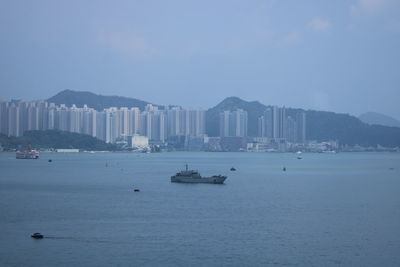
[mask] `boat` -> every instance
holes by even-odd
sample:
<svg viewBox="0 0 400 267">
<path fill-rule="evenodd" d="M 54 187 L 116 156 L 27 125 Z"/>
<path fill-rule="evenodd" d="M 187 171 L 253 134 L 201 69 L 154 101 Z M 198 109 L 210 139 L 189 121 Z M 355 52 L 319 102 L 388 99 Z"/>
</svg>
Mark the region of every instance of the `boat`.
<svg viewBox="0 0 400 267">
<path fill-rule="evenodd" d="M 184 183 L 200 183 L 219 184 L 223 184 L 224 182 L 227 178 L 227 176 L 219 175 L 214 175 L 210 177 L 202 177 L 198 171 L 194 170 L 190 170 L 188 169 L 188 165 L 186 163 L 185 167 L 186 166 L 185 170 L 183 170 L 177 173 L 173 176 L 171 176 L 171 182 Z"/>
<path fill-rule="evenodd" d="M 16 152 L 16 159 L 38 159 L 40 154 L 39 153 L 38 151 L 34 150 L 31 149 L 31 146 L 28 146 L 26 150 Z"/>
<path fill-rule="evenodd" d="M 237 170 L 233 167 L 229 169 L 231 170 L 229 171 L 235 171 Z"/>
<path fill-rule="evenodd" d="M 41 239 L 45 237 L 41 234 L 39 233 L 35 233 L 31 235 L 31 237 L 37 239 Z"/>
</svg>

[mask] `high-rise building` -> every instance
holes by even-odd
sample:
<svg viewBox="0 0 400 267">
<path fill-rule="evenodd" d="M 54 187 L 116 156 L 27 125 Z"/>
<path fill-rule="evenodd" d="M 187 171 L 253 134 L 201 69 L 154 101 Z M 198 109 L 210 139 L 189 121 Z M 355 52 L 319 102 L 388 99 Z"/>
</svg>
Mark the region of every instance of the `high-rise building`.
<svg viewBox="0 0 400 267">
<path fill-rule="evenodd" d="M 11 103 L 8 109 L 8 128 L 7 135 L 10 136 L 20 136 L 19 123 L 20 119 L 19 108 L 15 103 Z"/>
<path fill-rule="evenodd" d="M 306 138 L 305 134 L 306 124 L 306 116 L 304 111 L 296 111 L 295 116 L 288 116 L 285 107 L 280 108 L 280 107 L 275 106 L 273 107 L 268 107 L 265 111 L 263 115 L 258 120 L 258 132 L 260 137 L 266 137 L 270 139 L 286 139 L 287 141 L 294 142 L 304 143 Z"/>
<path fill-rule="evenodd" d="M 0 101 L 0 133 L 6 135 L 8 135 L 8 118 L 9 106 L 9 102 L 4 101 Z"/>
<path fill-rule="evenodd" d="M 305 143 L 306 141 L 306 113 L 303 111 L 296 114 L 296 141 L 299 143 Z"/>
<path fill-rule="evenodd" d="M 96 124 L 95 133 L 95 137 L 101 140 L 106 141 L 106 112 L 104 111 L 99 111 L 101 112 L 96 112 Z"/>
<path fill-rule="evenodd" d="M 106 129 L 105 136 L 105 140 L 107 143 L 111 143 L 115 142 L 118 137 L 120 137 L 120 122 L 118 109 L 116 107 L 112 107 L 112 108 L 105 109 L 105 125 Z"/>
<path fill-rule="evenodd" d="M 90 135 L 109 143 L 117 142 L 120 139 L 138 134 L 148 137 L 149 141 L 161 142 L 165 142 L 169 136 L 204 136 L 205 132 L 205 111 L 193 109 L 189 110 L 176 107 L 164 110 L 150 104 L 146 106 L 142 113 L 138 107 L 128 108 L 124 107 L 120 108 L 113 107 L 105 109 L 102 111 L 97 111 L 85 105 L 81 108 L 74 105 L 68 108 L 65 104 L 57 105 L 53 103 L 39 102 L 23 102 L 19 101 L 7 102 L 0 102 L 0 132 L 10 136 L 20 136 L 27 130 L 41 130 L 54 129 Z M 241 126 L 243 118 L 238 118 L 238 134 L 243 134 L 243 125 Z"/>
<path fill-rule="evenodd" d="M 245 111 L 241 109 L 237 109 L 236 111 L 224 111 L 220 113 L 220 136 L 223 137 L 246 137 L 247 135 L 247 126 L 248 122 L 247 111 Z"/>
<path fill-rule="evenodd" d="M 128 118 L 129 126 L 129 135 L 133 135 L 141 133 L 140 132 L 140 112 L 139 108 L 135 107 L 134 107 L 129 110 L 128 114 L 129 120 Z"/>
<path fill-rule="evenodd" d="M 141 121 L 141 125 L 140 134 L 148 137 L 152 141 L 159 141 L 164 142 L 167 137 L 167 121 L 165 112 L 163 110 L 159 110 L 156 106 L 149 104 L 145 107 L 145 111 L 141 115 L 140 119 Z"/>
</svg>

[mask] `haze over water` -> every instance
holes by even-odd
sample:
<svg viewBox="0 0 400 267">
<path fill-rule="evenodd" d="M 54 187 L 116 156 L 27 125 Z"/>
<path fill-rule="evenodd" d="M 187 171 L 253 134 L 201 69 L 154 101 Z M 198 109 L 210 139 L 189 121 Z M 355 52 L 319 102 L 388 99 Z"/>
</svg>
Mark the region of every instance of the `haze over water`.
<svg viewBox="0 0 400 267">
<path fill-rule="evenodd" d="M 400 154 L 382 153 L 304 154 L 301 161 L 293 154 L 247 153 L 177 153 L 152 154 L 111 153 L 99 154 L 42 154 L 40 160 L 16 160 L 13 154 L 0 154 L 0 224 L 2 231 L 0 242 L 0 266 L 240 266 L 292 265 L 303 266 L 400 266 L 400 234 Z M 186 162 L 204 175 L 228 174 L 225 185 L 189 184 L 170 183 L 170 176 L 181 169 Z M 44 240 L 33 240 L 29 235 L 38 231 L 45 235 Z M 134 193 L 133 188 L 139 188 L 142 192 Z M 234 165 L 236 172 L 228 171 Z M 287 168 L 286 172 L 281 171 L 283 166 Z"/>
</svg>

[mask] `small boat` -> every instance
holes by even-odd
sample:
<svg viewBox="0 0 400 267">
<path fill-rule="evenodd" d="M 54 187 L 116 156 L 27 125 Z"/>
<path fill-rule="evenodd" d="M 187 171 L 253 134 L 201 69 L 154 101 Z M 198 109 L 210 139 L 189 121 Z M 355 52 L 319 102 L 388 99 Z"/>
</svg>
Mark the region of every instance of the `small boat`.
<svg viewBox="0 0 400 267">
<path fill-rule="evenodd" d="M 39 233 L 35 233 L 30 236 L 33 238 L 38 239 L 42 239 L 45 237 L 41 234 Z"/>
<path fill-rule="evenodd" d="M 235 171 L 237 170 L 233 167 L 229 169 L 231 170 L 229 171 Z"/>
<path fill-rule="evenodd" d="M 39 153 L 38 151 L 34 150 L 31 149 L 33 148 L 29 145 L 25 150 L 16 152 L 16 159 L 38 159 L 40 154 Z"/>
<path fill-rule="evenodd" d="M 284 168 L 281 170 L 286 171 L 286 167 L 282 167 Z"/>
<path fill-rule="evenodd" d="M 138 189 L 134 189 L 134 192 L 140 192 L 140 190 Z"/>
<path fill-rule="evenodd" d="M 299 156 L 296 158 L 299 159 L 299 160 L 303 158 Z"/>
<path fill-rule="evenodd" d="M 48 162 L 52 162 L 52 159 L 49 159 Z"/>
</svg>

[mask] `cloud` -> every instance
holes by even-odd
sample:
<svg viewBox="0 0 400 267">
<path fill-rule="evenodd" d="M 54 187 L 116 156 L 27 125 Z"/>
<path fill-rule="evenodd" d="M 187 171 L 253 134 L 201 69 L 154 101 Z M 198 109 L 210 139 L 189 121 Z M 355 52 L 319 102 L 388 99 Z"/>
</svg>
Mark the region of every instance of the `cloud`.
<svg viewBox="0 0 400 267">
<path fill-rule="evenodd" d="M 148 57 L 156 55 L 157 51 L 149 45 L 149 42 L 144 38 L 136 35 L 132 33 L 122 32 L 107 32 L 103 31 L 97 34 L 97 38 L 98 42 L 127 56 L 134 57 Z"/>
<path fill-rule="evenodd" d="M 328 20 L 320 18 L 316 17 L 318 18 L 313 18 L 309 24 L 308 23 L 309 28 L 310 28 L 314 31 L 319 32 L 323 32 L 327 31 L 331 28 L 331 24 Z"/>
<path fill-rule="evenodd" d="M 389 6 L 394 1 L 392 0 L 358 0 L 355 4 L 351 6 L 351 13 L 354 15 L 360 15 L 364 14 L 369 15 L 373 15 L 378 13 Z"/>
<path fill-rule="evenodd" d="M 303 39 L 303 32 L 301 31 L 292 31 L 290 32 L 284 36 L 283 41 L 284 44 L 289 45 L 296 44 L 300 43 Z"/>
</svg>

